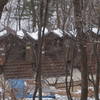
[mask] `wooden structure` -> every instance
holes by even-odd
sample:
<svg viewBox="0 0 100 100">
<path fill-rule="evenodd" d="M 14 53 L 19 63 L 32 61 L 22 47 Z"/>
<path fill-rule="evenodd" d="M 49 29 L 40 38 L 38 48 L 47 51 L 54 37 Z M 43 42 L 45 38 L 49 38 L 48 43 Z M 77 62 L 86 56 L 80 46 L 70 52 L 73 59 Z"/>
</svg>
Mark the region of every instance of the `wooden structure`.
<svg viewBox="0 0 100 100">
<path fill-rule="evenodd" d="M 90 30 L 88 30 L 85 34 L 86 41 L 84 42 L 86 42 L 84 46 L 86 47 L 87 51 L 87 60 L 88 68 L 89 72 L 95 73 L 96 69 L 96 66 L 98 64 L 96 63 L 100 63 L 100 52 L 99 53 L 100 49 L 100 37 L 99 33 L 98 35 L 92 31 Z M 70 68 L 68 68 L 70 71 L 71 67 L 72 65 L 74 68 L 78 68 L 81 72 L 81 62 L 80 60 L 81 56 L 80 52 L 81 54 L 79 47 L 79 43 L 74 39 L 76 38 L 70 37 L 67 35 L 63 37 L 63 43 L 65 47 L 66 53 L 65 51 L 66 63 L 68 66 L 66 66 Z M 96 44 L 98 44 L 97 49 L 95 52 L 95 50 L 95 48 L 94 50 Z M 97 58 L 95 53 L 96 51 L 97 55 L 99 60 L 99 62 L 98 62 L 97 61 Z"/>
<path fill-rule="evenodd" d="M 0 38 L 0 44 L 1 42 L 0 47 L 0 67 L 1 71 L 0 71 L 2 74 L 3 72 L 6 79 L 7 79 L 11 78 L 9 79 L 14 78 L 28 78 L 32 77 L 32 68 L 33 64 L 31 63 L 33 63 L 32 59 L 32 55 L 31 52 L 32 54 L 31 48 L 27 46 L 27 43 L 23 40 L 22 40 L 18 37 L 12 34 L 8 34 L 4 35 L 4 36 Z"/>
<path fill-rule="evenodd" d="M 36 48 L 37 42 L 37 41 L 29 39 L 27 39 L 31 37 L 26 36 L 28 37 L 26 38 L 20 39 L 17 35 L 10 33 L 11 34 L 7 34 L 2 37 L 0 37 L 0 43 L 3 43 L 1 44 L 0 45 L 0 64 L 1 73 L 4 73 L 5 78 L 8 79 L 12 79 L 17 78 L 15 79 L 26 78 L 32 78 L 36 70 L 34 53 L 32 48 Z M 43 46 L 42 55 L 42 76 L 45 77 L 57 77 L 61 76 L 65 74 L 64 61 L 64 52 L 62 48 L 63 47 L 63 43 L 61 38 L 59 38 L 59 36 L 53 33 L 52 33 L 45 35 L 45 41 Z"/>
<path fill-rule="evenodd" d="M 88 71 L 94 73 L 95 73 L 96 69 L 96 67 L 97 63 L 98 63 L 100 63 L 100 52 L 99 53 L 100 49 L 100 35 L 98 35 L 90 30 L 88 30 L 85 34 L 85 38 L 86 40 L 84 45 L 86 48 L 87 52 L 86 56 L 87 54 L 87 59 Z M 79 48 L 79 43 L 74 41 L 74 39 L 70 38 L 72 39 L 67 39 L 69 38 L 65 39 L 65 44 L 66 42 L 67 48 L 68 48 L 70 49 L 69 54 L 70 54 L 69 58 L 70 56 L 69 60 L 73 63 L 73 66 L 77 68 L 81 71 L 81 63 L 80 58 L 81 60 L 81 53 L 80 55 L 81 52 Z M 95 50 L 96 43 L 98 45 L 96 51 Z M 97 59 L 96 54 L 97 54 L 99 61 L 99 62 L 98 62 L 97 61 Z M 67 58 L 68 54 L 68 52 L 66 56 Z M 68 46 L 69 43 L 69 47 Z"/>
<path fill-rule="evenodd" d="M 89 72 L 92 72 L 95 73 L 96 70 L 97 63 L 100 63 L 100 35 L 95 34 L 94 32 L 91 31 L 91 30 L 88 31 L 87 32 L 86 34 L 87 34 L 87 37 L 88 37 L 88 41 L 86 45 L 87 48 L 87 56 L 88 56 L 88 69 L 89 69 Z M 97 62 L 97 56 L 98 56 L 99 62 Z M 95 49 L 97 43 L 97 49 Z M 96 56 L 96 54 L 98 55 Z M 97 50 L 95 51 L 95 50 Z M 96 53 L 95 53 L 96 52 Z"/>
<path fill-rule="evenodd" d="M 64 76 L 65 74 L 64 59 L 64 53 L 63 44 L 63 40 L 57 35 L 53 33 L 50 33 L 45 36 L 44 46 L 43 44 L 43 49 L 42 53 L 43 51 L 42 58 L 42 75 L 48 77 L 55 77 Z"/>
<path fill-rule="evenodd" d="M 36 49 L 37 43 L 37 42 L 28 35 L 21 39 L 17 36 L 15 32 L 10 32 L 10 33 L 5 35 L 1 37 L 0 38 L 0 73 L 4 73 L 5 78 L 8 79 L 14 79 L 14 78 L 18 79 L 27 78 L 27 79 L 32 78 L 35 73 L 36 69 L 35 63 L 35 59 L 34 55 L 33 48 Z M 65 72 L 66 68 L 65 65 L 66 63 L 69 70 L 70 70 L 72 65 L 73 66 L 76 67 L 80 69 L 80 56 L 77 44 L 75 42 L 71 37 L 67 35 L 61 38 L 57 35 L 51 32 L 46 35 L 45 36 L 45 40 L 43 44 L 42 51 L 42 76 L 45 77 L 54 77 L 65 76 Z M 91 53 L 93 50 L 92 46 L 90 42 L 91 39 L 89 39 L 86 45 L 87 46 L 88 62 L 89 69 L 91 65 L 91 68 L 93 71 L 96 65 L 95 57 L 90 57 L 94 54 L 93 52 L 91 56 Z M 92 38 L 95 39 L 96 34 L 89 32 L 89 33 L 93 34 Z M 89 36 L 87 37 L 89 38 Z M 99 48 L 100 50 L 100 47 Z"/>
</svg>

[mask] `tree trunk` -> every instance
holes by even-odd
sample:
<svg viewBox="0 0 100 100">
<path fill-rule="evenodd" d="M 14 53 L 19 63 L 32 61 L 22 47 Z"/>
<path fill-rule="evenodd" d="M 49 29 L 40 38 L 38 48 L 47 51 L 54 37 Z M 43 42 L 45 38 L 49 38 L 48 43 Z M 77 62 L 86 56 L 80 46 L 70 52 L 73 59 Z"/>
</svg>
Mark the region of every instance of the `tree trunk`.
<svg viewBox="0 0 100 100">
<path fill-rule="evenodd" d="M 4 6 L 7 4 L 8 0 L 0 0 L 0 20 L 1 18 Z"/>
<path fill-rule="evenodd" d="M 39 39 L 38 42 L 38 47 L 37 56 L 38 60 L 37 58 L 37 65 L 36 63 L 37 67 L 36 65 L 37 69 L 36 82 L 36 86 L 35 91 L 33 96 L 33 100 L 35 100 L 35 95 L 36 97 L 37 90 L 39 90 L 39 100 L 42 100 L 42 89 L 41 78 L 42 72 L 41 74 L 41 69 L 42 65 L 41 67 L 42 52 L 42 48 L 44 40 L 44 35 L 45 29 L 47 22 L 48 8 L 48 6 L 49 0 L 46 0 L 46 2 L 45 13 L 43 13 L 44 8 L 43 5 L 43 0 L 41 0 L 40 11 L 40 22 L 39 26 L 38 39 Z M 44 15 L 44 20 L 42 20 L 43 18 Z M 43 26 L 43 31 L 42 29 Z"/>
<path fill-rule="evenodd" d="M 87 63 L 87 58 L 86 43 L 86 37 L 83 31 L 83 26 L 82 13 L 82 9 L 80 8 L 82 8 L 81 4 L 82 0 L 74 0 L 74 11 L 75 23 L 77 34 L 77 40 L 79 43 L 80 50 L 81 52 L 80 51 L 81 59 L 81 79 L 82 77 L 81 86 L 81 92 L 82 90 L 81 95 L 81 100 L 87 100 L 88 92 L 88 70 L 87 66 L 88 68 Z"/>
<path fill-rule="evenodd" d="M 86 46 L 85 48 L 82 44 L 80 47 L 81 51 L 81 64 L 82 62 L 81 69 L 81 79 L 82 77 L 81 84 L 82 87 L 81 88 L 82 93 L 81 91 L 81 100 L 87 100 L 88 92 L 88 72 L 87 61 L 87 57 Z"/>
<path fill-rule="evenodd" d="M 94 51 L 96 59 L 96 77 L 95 90 L 95 99 L 98 100 L 99 100 L 99 84 L 100 78 L 99 80 L 100 76 L 100 67 L 99 54 L 98 55 L 99 51 L 99 46 L 100 44 L 96 43 L 94 46 Z M 98 28 L 96 41 L 99 41 L 98 37 L 99 33 L 100 23 L 100 18 L 99 16 L 99 21 Z"/>
<path fill-rule="evenodd" d="M 100 68 L 99 64 L 100 66 L 99 62 L 99 58 L 97 53 L 98 49 L 98 44 L 95 44 L 94 50 L 96 59 L 96 81 L 94 89 L 95 87 L 95 99 L 98 100 L 99 100 L 99 80 L 100 72 L 99 74 L 100 70 L 99 66 Z"/>
<path fill-rule="evenodd" d="M 33 24 L 32 22 L 33 31 L 35 31 L 36 25 L 36 13 L 35 8 L 35 4 L 34 0 L 31 0 L 31 4 L 32 14 L 32 18 Z"/>
</svg>

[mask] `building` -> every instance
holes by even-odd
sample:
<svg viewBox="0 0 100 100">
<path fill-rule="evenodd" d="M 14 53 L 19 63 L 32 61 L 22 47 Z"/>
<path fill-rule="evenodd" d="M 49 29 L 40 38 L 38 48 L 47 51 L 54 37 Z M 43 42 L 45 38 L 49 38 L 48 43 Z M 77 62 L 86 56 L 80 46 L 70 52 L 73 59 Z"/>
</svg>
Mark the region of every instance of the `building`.
<svg viewBox="0 0 100 100">
<path fill-rule="evenodd" d="M 25 35 L 23 38 L 21 38 L 15 34 L 17 32 L 9 30 L 11 31 L 8 31 L 8 34 L 6 34 L 1 37 L 0 38 L 0 73 L 3 73 L 5 77 L 5 79 L 29 79 L 33 78 L 36 72 L 36 65 L 35 67 L 36 61 L 35 52 L 37 51 L 38 41 L 39 40 L 34 40 L 30 35 L 25 32 L 24 31 Z M 73 38 L 68 35 L 61 37 L 53 32 L 49 32 L 51 33 L 46 34 L 44 38 L 44 42 L 42 48 L 42 58 L 41 63 L 42 77 L 48 78 L 49 77 L 56 77 L 65 76 L 66 68 L 68 68 L 67 73 L 68 71 L 68 74 L 72 67 L 77 68 L 81 70 L 80 53 L 77 42 L 75 42 L 74 38 Z M 88 65 L 88 67 L 91 71 L 91 69 L 94 71 L 96 64 L 96 58 L 93 51 L 93 44 L 91 41 L 92 38 L 92 41 L 96 41 L 97 35 L 92 32 L 88 31 L 87 34 L 87 40 L 88 40 L 85 46 L 87 47 Z M 98 50 L 100 50 L 100 46 L 99 45 Z"/>
<path fill-rule="evenodd" d="M 5 79 L 20 78 L 28 78 L 32 77 L 32 73 L 33 75 L 32 70 L 33 63 L 32 54 L 31 45 L 26 42 L 25 39 L 21 39 L 17 36 L 15 34 L 9 33 L 7 34 L 6 34 L 1 37 L 0 38 L 0 44 L 1 42 L 0 47 L 0 72 L 4 74 Z"/>
<path fill-rule="evenodd" d="M 4 74 L 5 79 L 23 79 L 24 78 L 28 79 L 33 78 L 34 75 L 36 70 L 35 61 L 36 61 L 35 59 L 34 48 L 36 52 L 37 42 L 37 40 L 32 39 L 27 33 L 24 38 L 20 38 L 20 37 L 16 35 L 16 32 L 10 30 L 8 34 L 6 34 L 1 37 L 0 38 L 0 42 L 3 44 L 0 44 L 0 72 Z M 52 32 L 53 33 L 46 34 L 45 37 L 45 42 L 43 43 L 42 52 L 42 76 L 45 77 L 58 77 L 64 75 L 65 75 L 64 58 L 64 52 L 62 48 L 63 47 L 63 43 L 61 38 L 57 35 Z"/>
</svg>

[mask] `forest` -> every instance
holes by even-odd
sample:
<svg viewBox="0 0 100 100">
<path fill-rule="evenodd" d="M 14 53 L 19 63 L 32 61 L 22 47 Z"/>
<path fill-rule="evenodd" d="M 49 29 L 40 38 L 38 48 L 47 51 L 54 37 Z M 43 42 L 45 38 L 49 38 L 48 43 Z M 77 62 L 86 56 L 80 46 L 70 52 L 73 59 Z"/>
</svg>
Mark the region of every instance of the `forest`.
<svg viewBox="0 0 100 100">
<path fill-rule="evenodd" d="M 99 88 L 100 80 L 100 0 L 0 0 L 0 100 L 99 100 L 100 98 L 100 86 Z"/>
</svg>

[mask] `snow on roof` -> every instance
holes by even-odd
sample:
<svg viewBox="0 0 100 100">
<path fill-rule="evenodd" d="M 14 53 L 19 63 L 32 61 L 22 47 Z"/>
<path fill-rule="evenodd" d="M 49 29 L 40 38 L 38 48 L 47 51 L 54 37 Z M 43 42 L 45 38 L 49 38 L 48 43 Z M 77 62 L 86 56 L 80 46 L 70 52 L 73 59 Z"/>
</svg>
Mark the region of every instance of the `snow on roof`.
<svg viewBox="0 0 100 100">
<path fill-rule="evenodd" d="M 52 31 L 53 32 L 59 36 L 60 37 L 64 36 L 63 35 L 63 31 L 60 29 L 58 28 Z"/>
<path fill-rule="evenodd" d="M 63 31 L 61 29 L 57 28 L 57 29 L 50 31 L 52 32 L 60 37 L 64 36 L 63 35 Z M 23 39 L 25 35 L 26 34 L 22 31 L 24 30 L 18 30 L 17 32 L 15 31 L 15 34 L 21 39 Z M 27 34 L 33 38 L 33 39 L 38 40 L 38 31 L 34 32 L 31 33 L 27 32 Z M 6 34 L 7 34 L 7 29 L 3 30 L 1 33 L 0 31 L 0 36 L 2 36 Z M 49 33 L 47 28 L 46 27 L 44 33 L 45 35 Z M 9 28 L 10 29 L 10 33 L 15 30 L 13 30 L 14 29 Z M 43 27 L 42 30 L 43 32 Z M 67 32 L 67 34 L 68 34 L 68 33 Z M 71 34 L 72 34 L 72 33 L 71 32 Z"/>
<path fill-rule="evenodd" d="M 17 36 L 18 34 L 19 38 L 23 39 L 24 35 L 24 34 L 22 30 L 18 30 L 20 31 L 17 31 Z"/>
<path fill-rule="evenodd" d="M 98 30 L 98 28 L 94 27 L 93 26 L 92 31 L 97 34 Z M 100 31 L 99 29 L 99 33 L 100 35 Z"/>
<path fill-rule="evenodd" d="M 71 36 L 75 36 L 76 38 L 77 32 L 76 34 L 76 30 L 72 30 L 68 32 L 68 35 Z"/>
<path fill-rule="evenodd" d="M 28 36 L 29 34 L 33 39 L 37 40 L 38 38 L 38 31 L 31 33 L 28 32 Z M 44 34 L 48 34 L 48 30 L 49 29 L 45 28 Z M 43 28 L 42 29 L 43 31 Z"/>
<path fill-rule="evenodd" d="M 64 36 L 63 35 L 63 31 L 62 30 L 58 28 L 58 29 L 53 30 L 52 32 L 56 34 L 60 37 Z M 65 33 L 66 34 L 70 36 L 75 36 L 76 38 L 77 33 L 76 35 L 76 30 L 71 30 L 73 31 L 64 31 Z"/>
<path fill-rule="evenodd" d="M 48 29 L 46 27 L 44 33 L 47 34 L 48 34 Z M 42 29 L 43 31 L 43 28 Z"/>
<path fill-rule="evenodd" d="M 6 32 L 8 31 L 4 30 L 0 32 L 0 36 L 2 36 L 8 33 Z"/>
<path fill-rule="evenodd" d="M 23 39 L 25 35 L 26 34 L 22 31 L 24 30 L 18 30 L 15 34 L 21 39 Z M 33 39 L 37 40 L 38 38 L 38 31 L 34 32 L 31 33 L 27 32 L 29 36 L 30 35 Z M 7 29 L 4 30 L 0 32 L 0 36 L 2 36 L 6 34 L 7 34 Z M 44 34 L 48 34 L 48 30 L 49 29 L 45 28 Z M 9 28 L 11 33 L 11 31 L 15 31 L 13 29 Z M 43 28 L 42 29 L 43 31 Z"/>
<path fill-rule="evenodd" d="M 28 31 L 28 35 L 30 35 L 33 39 L 37 40 L 38 38 L 38 32 L 29 33 Z"/>
</svg>

